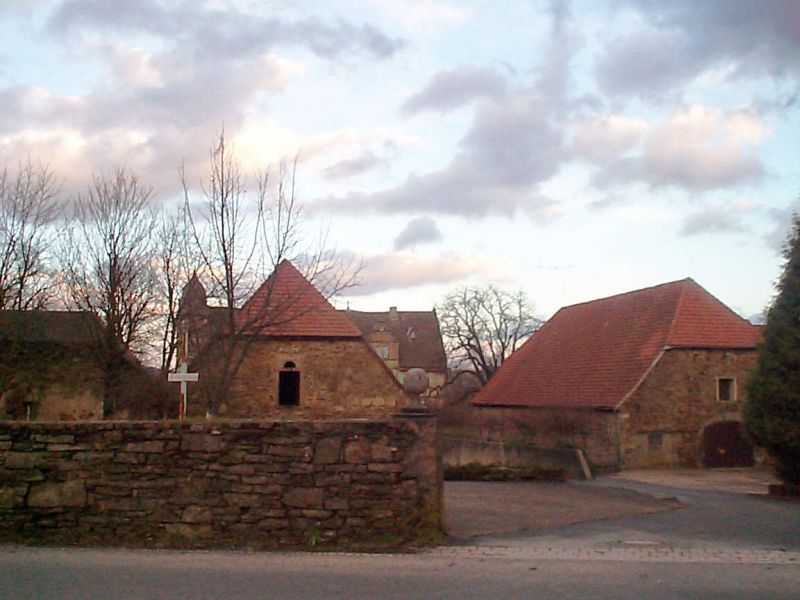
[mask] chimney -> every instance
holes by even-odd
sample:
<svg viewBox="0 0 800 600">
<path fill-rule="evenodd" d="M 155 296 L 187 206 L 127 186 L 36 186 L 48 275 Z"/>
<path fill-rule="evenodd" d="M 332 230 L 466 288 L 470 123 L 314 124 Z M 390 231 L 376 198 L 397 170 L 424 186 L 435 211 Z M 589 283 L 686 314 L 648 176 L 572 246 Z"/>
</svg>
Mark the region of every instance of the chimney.
<svg viewBox="0 0 800 600">
<path fill-rule="evenodd" d="M 397 308 L 396 306 L 392 306 L 389 310 L 390 320 L 394 321 L 398 321 L 399 320 L 399 316 L 397 312 Z"/>
</svg>

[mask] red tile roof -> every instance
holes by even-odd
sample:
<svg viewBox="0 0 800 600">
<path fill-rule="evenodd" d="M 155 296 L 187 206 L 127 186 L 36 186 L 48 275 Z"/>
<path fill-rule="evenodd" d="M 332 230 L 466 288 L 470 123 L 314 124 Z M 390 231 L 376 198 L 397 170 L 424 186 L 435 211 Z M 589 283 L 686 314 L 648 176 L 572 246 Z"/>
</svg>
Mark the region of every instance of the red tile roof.
<svg viewBox="0 0 800 600">
<path fill-rule="evenodd" d="M 288 260 L 284 260 L 243 306 L 237 316 L 241 325 L 255 334 L 273 337 L 308 337 L 361 338 L 361 332 L 348 318 L 334 308 L 324 297 Z"/>
<path fill-rule="evenodd" d="M 437 316 L 435 311 L 403 311 L 391 310 L 387 312 L 366 312 L 347 310 L 342 312 L 358 326 L 367 340 L 375 331 L 389 331 L 399 344 L 399 369 L 421 368 L 433 372 L 446 372 L 447 363 Z"/>
<path fill-rule="evenodd" d="M 685 279 L 560 309 L 542 328 L 508 359 L 472 402 L 479 406 L 551 406 L 558 407 L 615 408 L 635 388 L 662 351 L 671 348 L 702 348 L 743 349 L 754 348 L 760 340 L 761 330 L 736 314 L 691 279 Z"/>
</svg>

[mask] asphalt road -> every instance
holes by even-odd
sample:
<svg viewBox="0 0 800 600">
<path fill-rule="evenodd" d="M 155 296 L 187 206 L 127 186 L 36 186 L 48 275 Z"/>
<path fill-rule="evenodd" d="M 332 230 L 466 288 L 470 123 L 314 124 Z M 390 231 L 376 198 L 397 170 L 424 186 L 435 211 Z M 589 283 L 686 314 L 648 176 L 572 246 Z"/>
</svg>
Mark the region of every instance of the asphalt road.
<svg viewBox="0 0 800 600">
<path fill-rule="evenodd" d="M 581 494 L 604 496 L 609 487 L 649 493 L 658 499 L 678 497 L 683 508 L 647 514 L 625 514 L 582 523 L 564 524 L 513 533 L 460 539 L 457 544 L 414 555 L 369 555 L 310 553 L 183 552 L 0 547 L 0 599 L 101 599 L 126 600 L 188 598 L 263 598 L 300 599 L 355 598 L 384 599 L 434 598 L 492 599 L 496 598 L 687 599 L 797 599 L 800 595 L 800 506 L 751 495 L 603 479 L 578 485 Z M 489 501 L 502 502 L 498 489 L 488 488 Z"/>
</svg>

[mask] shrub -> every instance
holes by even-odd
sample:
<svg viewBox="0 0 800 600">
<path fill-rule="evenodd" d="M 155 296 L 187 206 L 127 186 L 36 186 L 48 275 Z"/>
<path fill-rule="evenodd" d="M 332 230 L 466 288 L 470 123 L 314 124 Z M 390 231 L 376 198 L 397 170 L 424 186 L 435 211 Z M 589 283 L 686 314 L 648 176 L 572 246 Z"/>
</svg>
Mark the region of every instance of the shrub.
<svg viewBox="0 0 800 600">
<path fill-rule="evenodd" d="M 792 226 L 792 232 L 784 249 L 785 264 L 780 280 L 777 285 L 777 294 L 768 312 L 763 343 L 759 348 L 758 363 L 748 383 L 748 396 L 744 412 L 746 430 L 753 441 L 767 450 L 776 460 L 777 475 L 788 484 L 800 484 L 800 215 L 794 215 Z"/>
</svg>

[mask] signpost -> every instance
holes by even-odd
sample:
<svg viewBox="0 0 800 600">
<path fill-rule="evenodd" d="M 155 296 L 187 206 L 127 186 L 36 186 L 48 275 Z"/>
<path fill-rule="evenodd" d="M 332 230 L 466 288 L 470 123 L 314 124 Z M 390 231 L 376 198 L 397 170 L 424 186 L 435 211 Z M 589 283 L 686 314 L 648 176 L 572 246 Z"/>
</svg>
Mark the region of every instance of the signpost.
<svg viewBox="0 0 800 600">
<path fill-rule="evenodd" d="M 197 382 L 199 379 L 199 373 L 188 373 L 188 366 L 187 362 L 183 362 L 180 366 L 177 372 L 168 373 L 168 382 L 179 382 L 181 385 L 181 403 L 179 409 L 179 417 L 182 419 L 186 417 L 188 402 L 188 382 Z"/>
</svg>

